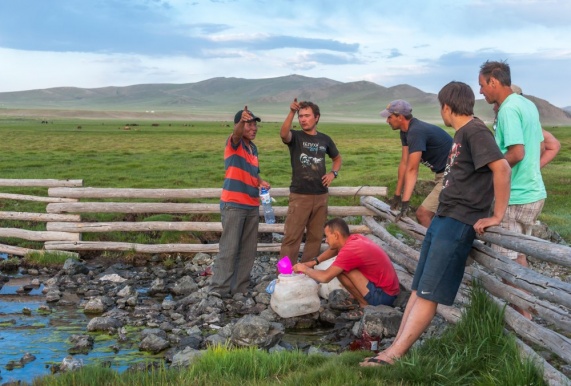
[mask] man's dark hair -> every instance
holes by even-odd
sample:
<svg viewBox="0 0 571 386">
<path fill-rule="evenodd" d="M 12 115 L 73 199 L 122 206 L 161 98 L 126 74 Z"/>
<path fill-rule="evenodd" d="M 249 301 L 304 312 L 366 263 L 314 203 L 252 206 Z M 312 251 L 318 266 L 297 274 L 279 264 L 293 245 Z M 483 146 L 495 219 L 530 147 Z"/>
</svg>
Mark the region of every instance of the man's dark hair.
<svg viewBox="0 0 571 386">
<path fill-rule="evenodd" d="M 315 117 L 319 120 L 320 114 L 320 110 L 318 106 L 312 102 L 308 101 L 303 101 L 299 103 L 299 108 L 300 110 L 306 108 L 311 108 Z"/>
<path fill-rule="evenodd" d="M 480 74 L 485 78 L 487 83 L 489 83 L 490 77 L 493 77 L 499 81 L 501 85 L 506 86 L 511 86 L 511 73 L 509 65 L 504 61 L 487 61 L 481 65 L 480 70 Z"/>
<path fill-rule="evenodd" d="M 445 104 L 451 108 L 451 112 L 456 115 L 473 115 L 473 110 L 475 102 L 475 96 L 473 91 L 470 86 L 462 82 L 452 81 L 443 87 L 438 94 L 438 99 L 442 109 Z"/>
<path fill-rule="evenodd" d="M 350 232 L 349 228 L 347 224 L 343 219 L 339 218 L 333 218 L 325 223 L 325 227 L 329 227 L 330 231 L 333 232 L 337 231 L 345 238 L 350 236 Z"/>
</svg>

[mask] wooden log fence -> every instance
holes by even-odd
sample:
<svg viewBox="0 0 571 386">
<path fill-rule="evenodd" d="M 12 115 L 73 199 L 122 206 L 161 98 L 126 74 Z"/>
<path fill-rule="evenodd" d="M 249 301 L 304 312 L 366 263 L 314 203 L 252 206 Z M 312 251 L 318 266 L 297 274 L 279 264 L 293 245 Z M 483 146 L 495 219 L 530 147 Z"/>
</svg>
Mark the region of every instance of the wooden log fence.
<svg viewBox="0 0 571 386">
<path fill-rule="evenodd" d="M 455 303 L 460 306 L 466 301 L 467 286 L 474 280 L 478 280 L 489 293 L 493 300 L 501 307 L 505 307 L 505 322 L 521 338 L 555 354 L 565 362 L 571 365 L 571 339 L 562 333 L 571 333 L 571 284 L 535 272 L 497 254 L 481 242 L 493 238 L 500 245 L 529 254 L 539 259 L 554 263 L 559 262 L 558 255 L 571 257 L 571 248 L 563 245 L 555 245 L 536 238 L 526 237 L 518 239 L 516 234 L 496 227 L 490 228 L 491 236 L 486 232 L 474 243 L 471 256 L 475 262 L 466 268 L 465 276 Z M 405 268 L 412 278 L 419 256 L 418 251 L 407 246 L 393 236 L 372 217 L 365 216 L 362 221 L 371 229 L 370 238 L 380 240 L 392 260 Z M 569 379 L 548 363 L 518 338 L 517 342 L 523 355 L 529 357 L 543 368 L 545 381 L 552 385 L 570 384 Z M 376 212 L 377 217 L 393 222 L 396 214 L 392 212 L 387 204 L 372 197 L 361 197 L 361 204 Z M 405 219 L 396 224 L 399 228 L 412 237 L 420 240 L 427 230 L 409 219 Z M 544 320 L 546 325 L 535 323 L 526 319 L 507 304 L 513 304 L 525 309 Z M 454 321 L 456 315 L 448 309 L 439 305 L 437 312 L 449 321 Z M 410 291 L 411 279 L 405 279 L 400 282 Z M 517 288 L 504 284 L 502 279 L 513 283 Z M 569 266 L 565 260 L 561 266 Z M 397 270 L 400 279 L 403 274 Z"/>
<path fill-rule="evenodd" d="M 81 214 L 92 213 L 153 214 L 218 214 L 220 209 L 218 203 L 127 202 L 85 201 L 90 199 L 105 200 L 133 200 L 145 199 L 158 201 L 216 199 L 221 196 L 222 188 L 188 189 L 158 189 L 102 188 L 82 187 L 83 180 L 16 180 L 0 179 L 0 186 L 21 187 L 46 187 L 48 197 L 44 197 L 7 193 L 0 193 L 0 198 L 41 202 L 46 202 L 46 213 L 0 212 L 0 219 L 39 222 L 46 222 L 46 231 L 36 231 L 12 228 L 0 228 L 0 237 L 10 237 L 36 241 L 44 241 L 44 249 L 48 251 L 90 251 L 94 250 L 115 251 L 133 251 L 143 253 L 173 253 L 218 252 L 219 244 L 163 244 L 151 245 L 136 243 L 101 241 L 82 241 L 82 233 L 175 231 L 184 232 L 222 232 L 221 222 L 151 221 L 86 222 L 81 220 Z M 361 187 L 330 187 L 330 196 L 341 196 L 386 195 L 386 187 L 359 186 Z M 369 209 L 359 206 L 329 206 L 329 214 L 333 216 L 361 216 L 374 214 Z M 259 233 L 284 233 L 284 224 L 270 224 L 260 223 Z M 29 253 L 30 249 L 21 249 L 0 245 L 0 252 L 21 255 Z M 258 251 L 279 252 L 280 244 L 258 244 Z M 277 188 L 272 188 L 272 197 L 284 197 L 289 195 L 289 188 Z M 351 225 L 350 230 L 354 233 L 370 233 L 366 225 Z M 287 206 L 274 206 L 276 216 L 286 216 Z M 260 208 L 260 217 L 264 213 Z"/>
<path fill-rule="evenodd" d="M 81 221 L 81 213 L 208 214 L 219 213 L 219 205 L 206 203 L 122 202 L 84 202 L 89 199 L 106 200 L 148 199 L 153 200 L 195 200 L 218 198 L 222 189 L 132 189 L 84 188 L 81 180 L 12 180 L 0 179 L 0 186 L 25 187 L 48 187 L 48 197 L 40 197 L 0 193 L 0 198 L 46 202 L 46 213 L 0 212 L 0 219 L 40 222 L 46 222 L 46 231 L 32 231 L 10 228 L 0 228 L 0 237 L 12 237 L 43 241 L 46 251 L 122 251 L 132 251 L 144 253 L 194 253 L 198 252 L 217 253 L 219 248 L 218 244 L 158 244 L 154 245 L 124 242 L 82 241 L 81 234 L 91 232 L 146 232 L 151 231 L 222 232 L 221 222 L 152 221 L 90 222 Z M 484 242 L 497 244 L 554 264 L 571 267 L 571 248 L 529 236 L 524 236 L 492 226 L 474 242 L 470 262 L 454 306 L 438 306 L 437 312 L 450 322 L 456 322 L 461 317 L 461 308 L 468 302 L 469 288 L 473 280 L 478 280 L 501 308 L 510 303 L 527 310 L 545 321 L 543 326 L 524 318 L 510 307 L 505 308 L 505 322 L 519 337 L 555 354 L 565 362 L 571 365 L 571 339 L 562 333 L 571 334 L 571 284 L 555 278 L 547 277 L 496 254 Z M 360 196 L 360 206 L 329 206 L 329 214 L 333 216 L 363 216 L 362 225 L 351 225 L 350 230 L 354 233 L 364 233 L 387 251 L 394 263 L 402 285 L 409 290 L 420 253 L 393 237 L 374 217 L 394 222 L 396 213 L 391 211 L 388 205 L 372 196 L 386 196 L 386 187 L 330 187 L 330 196 Z M 522 353 L 543 367 L 545 380 L 550 384 L 569 384 L 569 379 L 538 355 L 519 338 L 517 342 Z M 423 240 L 426 229 L 407 217 L 395 225 L 414 239 Z M 260 224 L 259 233 L 284 233 L 283 224 Z M 23 255 L 33 250 L 0 244 L 0 252 Z M 280 243 L 258 243 L 258 252 L 278 252 Z M 290 193 L 288 188 L 272 188 L 272 197 L 285 197 Z M 274 206 L 276 216 L 286 216 L 287 207 Z M 503 280 L 512 283 L 517 287 L 507 286 Z"/>
</svg>

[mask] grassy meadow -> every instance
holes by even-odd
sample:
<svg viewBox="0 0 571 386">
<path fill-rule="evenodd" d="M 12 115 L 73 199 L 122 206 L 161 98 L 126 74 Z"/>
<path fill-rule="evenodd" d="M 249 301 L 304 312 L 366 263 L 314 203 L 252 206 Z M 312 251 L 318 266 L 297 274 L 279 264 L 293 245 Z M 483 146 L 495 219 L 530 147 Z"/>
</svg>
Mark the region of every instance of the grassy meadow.
<svg viewBox="0 0 571 386">
<path fill-rule="evenodd" d="M 207 122 L 108 120 L 50 119 L 48 124 L 42 124 L 40 119 L 2 117 L 0 121 L 0 163 L 2 167 L 1 178 L 36 179 L 83 179 L 85 187 L 158 188 L 186 188 L 221 187 L 223 179 L 223 146 L 232 129 L 232 122 Z M 397 168 L 401 152 L 399 136 L 380 119 L 378 123 L 321 123 L 319 130 L 330 135 L 335 141 L 343 157 L 343 164 L 334 186 L 388 186 L 390 196 L 395 188 Z M 571 181 L 571 172 L 567 165 L 571 157 L 571 129 L 564 128 L 548 128 L 561 142 L 562 148 L 556 159 L 542 171 L 549 195 L 540 219 L 564 237 L 567 241 L 571 241 L 571 204 L 566 191 Z M 261 122 L 255 143 L 258 147 L 262 177 L 276 187 L 288 187 L 290 178 L 289 152 L 278 136 L 281 122 Z M 0 203 L 0 210 L 45 212 L 45 204 L 4 199 Z M 1 192 L 46 195 L 47 188 L 9 188 L 4 187 Z M 5 221 L 0 226 L 21 226 L 27 229 L 42 229 L 44 224 L 21 224 Z M 358 198 L 344 198 L 332 197 L 332 204 L 358 203 Z M 112 214 L 102 214 L 95 217 L 100 221 L 116 221 L 122 218 Z M 433 177 L 428 168 L 420 166 L 420 179 L 429 179 Z M 0 240 L 5 243 L 26 246 L 34 243 L 21 240 Z M 170 234 L 158 242 L 174 242 L 182 235 Z M 86 234 L 84 240 L 100 237 L 112 237 L 102 234 Z M 422 197 L 415 196 L 412 201 L 413 207 L 421 203 Z M 120 242 L 122 237 L 137 237 L 133 235 L 113 235 Z M 278 198 L 279 205 L 286 205 L 287 198 Z"/>
</svg>

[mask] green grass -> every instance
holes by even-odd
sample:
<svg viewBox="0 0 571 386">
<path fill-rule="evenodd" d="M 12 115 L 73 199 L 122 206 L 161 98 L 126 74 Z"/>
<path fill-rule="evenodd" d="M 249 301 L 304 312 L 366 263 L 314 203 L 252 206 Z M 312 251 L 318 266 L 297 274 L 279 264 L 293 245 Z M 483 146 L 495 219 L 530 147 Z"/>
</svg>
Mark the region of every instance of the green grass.
<svg viewBox="0 0 571 386">
<path fill-rule="evenodd" d="M 234 349 L 220 346 L 212 347 L 189 367 L 180 369 L 168 369 L 164 367 L 147 372 L 131 372 L 121 373 L 95 366 L 86 367 L 77 372 L 39 378 L 32 383 L 37 386 L 68 385 L 220 385 L 443 385 L 545 385 L 541 374 L 530 361 L 520 359 L 513 335 L 504 334 L 503 311 L 488 298 L 481 286 L 475 286 L 471 296 L 471 301 L 460 322 L 456 325 L 449 327 L 442 337 L 429 339 L 420 347 L 415 348 L 393 366 L 386 366 L 374 368 L 362 368 L 357 365 L 369 352 L 364 351 L 346 352 L 335 356 L 307 355 L 297 351 L 285 351 L 270 354 L 257 348 Z"/>
<path fill-rule="evenodd" d="M 69 254 L 54 252 L 43 251 L 41 252 L 31 252 L 26 255 L 23 260 L 24 265 L 30 267 L 62 267 L 66 261 L 70 258 Z"/>
<path fill-rule="evenodd" d="M 133 121 L 89 120 L 55 120 L 53 124 L 41 124 L 41 119 L 1 118 L 0 123 L 0 163 L 2 167 L 2 178 L 29 179 L 83 179 L 85 187 L 152 188 L 184 188 L 221 187 L 223 179 L 223 144 L 231 132 L 231 122 L 195 122 L 161 121 L 159 127 L 152 127 L 150 121 L 140 121 L 129 130 L 123 130 L 124 125 Z M 398 134 L 383 123 L 373 124 L 328 123 L 320 125 L 319 130 L 329 134 L 336 142 L 343 158 L 343 164 L 338 178 L 332 186 L 387 186 L 391 196 L 396 184 L 397 165 L 400 158 L 400 142 Z M 567 128 L 550 129 L 563 145 L 560 153 L 552 163 L 542 170 L 548 193 L 548 198 L 540 218 L 565 239 L 571 242 L 571 202 L 568 198 L 568 187 L 571 182 L 571 172 L 568 166 L 571 155 L 571 130 Z M 279 136 L 280 122 L 262 122 L 255 141 L 259 149 L 260 168 L 263 177 L 275 187 L 289 187 L 291 172 L 287 147 L 281 143 Z M 46 204 L 11 200 L 0 200 L 0 210 L 15 211 L 44 212 Z M 47 188 L 12 188 L 4 187 L 1 192 L 37 195 L 47 195 Z M 1 226 L 40 230 L 45 228 L 44 224 L 2 221 Z M 85 215 L 89 221 L 121 221 L 124 216 L 119 214 Z M 331 197 L 331 205 L 357 205 L 360 199 L 351 197 Z M 117 239 L 118 235 L 86 234 L 84 239 L 89 240 L 100 237 Z M 434 178 L 427 167 L 420 167 L 420 179 Z M 20 246 L 37 247 L 40 243 L 19 241 Z M 424 197 L 415 196 L 411 201 L 412 206 L 418 206 Z M 278 198 L 278 205 L 287 205 L 287 198 Z M 169 235 L 166 240 L 176 239 L 176 235 Z M 144 220 L 146 216 L 141 216 L 136 220 Z"/>
</svg>

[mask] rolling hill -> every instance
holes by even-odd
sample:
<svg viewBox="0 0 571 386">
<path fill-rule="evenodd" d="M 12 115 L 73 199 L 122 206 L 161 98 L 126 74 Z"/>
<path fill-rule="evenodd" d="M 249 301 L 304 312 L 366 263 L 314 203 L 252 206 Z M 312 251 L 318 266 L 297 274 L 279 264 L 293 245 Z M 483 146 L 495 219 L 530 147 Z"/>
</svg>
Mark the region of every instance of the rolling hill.
<svg viewBox="0 0 571 386">
<path fill-rule="evenodd" d="M 363 81 L 345 83 L 325 78 L 313 78 L 295 75 L 264 79 L 214 78 L 194 83 L 182 84 L 142 84 L 123 87 L 83 88 L 65 87 L 0 93 L 0 115 L 22 115 L 43 117 L 110 118 L 136 118 L 186 120 L 229 120 L 237 110 L 246 105 L 267 121 L 282 121 L 293 98 L 300 100 L 312 100 L 320 105 L 323 121 L 381 122 L 382 118 L 377 114 L 393 99 L 406 99 L 413 105 L 413 115 L 423 120 L 441 123 L 440 110 L 436 96 L 409 85 L 400 85 L 387 88 L 371 82 Z M 528 96 L 539 108 L 543 125 L 571 125 L 571 113 L 557 107 L 542 99 Z M 492 108 L 483 100 L 477 100 L 475 109 L 476 115 L 487 121 L 493 120 Z"/>
</svg>

